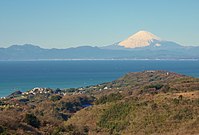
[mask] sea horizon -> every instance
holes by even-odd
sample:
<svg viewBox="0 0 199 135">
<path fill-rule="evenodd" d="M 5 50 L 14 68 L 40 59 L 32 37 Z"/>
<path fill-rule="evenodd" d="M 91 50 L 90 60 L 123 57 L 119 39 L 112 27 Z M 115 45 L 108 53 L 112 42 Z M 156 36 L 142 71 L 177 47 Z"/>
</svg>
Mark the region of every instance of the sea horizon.
<svg viewBox="0 0 199 135">
<path fill-rule="evenodd" d="M 31 89 L 37 87 L 42 87 L 55 89 L 58 88 L 62 89 L 69 88 L 76 88 L 89 86 L 112 81 L 121 77 L 125 74 L 131 72 L 138 72 L 148 70 L 163 70 L 172 72 L 176 72 L 182 74 L 194 77 L 199 77 L 199 64 L 198 60 L 58 60 L 48 61 L 50 60 L 44 61 L 0 61 L 1 70 L 0 73 L 0 80 L 1 84 L 0 89 L 0 97 L 6 96 L 17 90 L 19 90 L 23 92 Z"/>
<path fill-rule="evenodd" d="M 26 62 L 31 61 L 199 61 L 199 59 L 34 59 L 30 60 L 32 59 L 28 59 L 26 60 L 0 60 L 0 62 L 4 62 L 9 61 L 7 62 L 11 61 L 9 62 L 15 62 L 15 61 L 17 62 L 20 61 L 18 62 L 23 61 L 25 62 L 28 61 Z"/>
</svg>

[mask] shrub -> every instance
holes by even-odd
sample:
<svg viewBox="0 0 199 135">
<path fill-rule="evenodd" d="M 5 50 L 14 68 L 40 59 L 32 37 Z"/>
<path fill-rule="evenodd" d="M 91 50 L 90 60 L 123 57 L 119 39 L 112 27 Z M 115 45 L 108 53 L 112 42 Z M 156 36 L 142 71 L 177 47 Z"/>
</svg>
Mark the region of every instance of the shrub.
<svg viewBox="0 0 199 135">
<path fill-rule="evenodd" d="M 62 97 L 58 95 L 55 95 L 51 96 L 50 100 L 55 101 L 53 102 L 60 100 Z"/>
<path fill-rule="evenodd" d="M 114 105 L 110 108 L 106 110 L 105 111 L 102 115 L 99 122 L 98 123 L 97 122 L 98 126 L 109 129 L 112 135 L 113 132 L 118 132 L 125 128 L 128 124 L 128 120 L 126 118 L 128 115 L 131 109 L 131 105 L 128 101 L 127 103 L 119 103 Z"/>
<path fill-rule="evenodd" d="M 72 103 L 73 102 L 61 102 L 61 110 L 64 111 L 62 110 L 67 110 L 72 112 L 80 110 L 78 108 L 79 105 L 80 107 L 80 103 L 76 102 Z"/>
<path fill-rule="evenodd" d="M 88 126 L 84 126 L 83 129 L 84 132 L 87 133 L 89 132 L 89 127 Z"/>
<path fill-rule="evenodd" d="M 39 128 L 40 126 L 40 122 L 38 118 L 33 114 L 29 114 L 29 113 L 25 115 L 25 122 L 30 125 L 34 127 Z"/>
<path fill-rule="evenodd" d="M 96 102 L 96 104 L 104 104 L 108 102 L 111 102 L 116 101 L 122 99 L 122 95 L 119 93 L 111 93 L 113 94 L 103 96 L 99 98 Z"/>
<path fill-rule="evenodd" d="M 3 128 L 0 124 L 0 134 L 4 134 L 5 132 L 4 126 Z"/>
<path fill-rule="evenodd" d="M 0 101 L 0 106 L 4 105 L 6 104 L 2 101 Z"/>
<path fill-rule="evenodd" d="M 150 85 L 144 87 L 145 91 L 146 89 L 155 88 L 157 90 L 161 89 L 163 86 L 162 84 L 152 84 Z"/>
</svg>

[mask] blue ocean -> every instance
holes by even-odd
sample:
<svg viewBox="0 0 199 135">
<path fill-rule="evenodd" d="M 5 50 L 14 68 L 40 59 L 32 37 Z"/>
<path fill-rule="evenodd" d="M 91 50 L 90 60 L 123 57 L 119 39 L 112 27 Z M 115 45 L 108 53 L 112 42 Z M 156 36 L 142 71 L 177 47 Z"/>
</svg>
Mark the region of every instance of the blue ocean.
<svg viewBox="0 0 199 135">
<path fill-rule="evenodd" d="M 165 70 L 187 75 L 195 77 L 199 77 L 199 60 L 182 60 L 178 61 L 172 60 L 70 60 L 66 61 L 0 61 L 0 97 L 6 96 L 13 92 L 17 90 L 25 91 L 37 87 L 59 88 L 63 89 L 64 88 L 80 87 L 97 84 L 114 80 L 120 77 L 129 72 L 135 72 L 147 70 Z"/>
</svg>

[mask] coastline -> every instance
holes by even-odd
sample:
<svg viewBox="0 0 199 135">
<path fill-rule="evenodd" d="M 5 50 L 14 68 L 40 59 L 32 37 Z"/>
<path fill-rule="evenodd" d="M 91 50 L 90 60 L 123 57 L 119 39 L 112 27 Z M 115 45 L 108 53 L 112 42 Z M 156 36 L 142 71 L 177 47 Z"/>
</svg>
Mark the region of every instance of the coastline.
<svg viewBox="0 0 199 135">
<path fill-rule="evenodd" d="M 46 60 L 18 61 L 0 61 L 0 80 L 1 84 L 0 89 L 0 97 L 3 97 L 17 90 L 25 91 L 37 87 L 47 88 L 49 87 L 54 89 L 58 88 L 62 89 L 67 88 L 73 88 L 84 87 L 114 80 L 129 72 L 137 72 L 147 70 L 165 70 L 187 75 L 194 77 L 199 77 L 198 68 L 199 64 L 198 60 L 193 59 L 187 60 L 182 59 L 180 60 L 170 60 L 166 59 L 162 60 L 156 59 L 157 60 L 141 59 L 137 60 L 137 59 L 126 60 L 106 59 L 107 60 L 101 59 L 77 59 L 73 60 L 69 59 L 65 60 Z"/>
</svg>

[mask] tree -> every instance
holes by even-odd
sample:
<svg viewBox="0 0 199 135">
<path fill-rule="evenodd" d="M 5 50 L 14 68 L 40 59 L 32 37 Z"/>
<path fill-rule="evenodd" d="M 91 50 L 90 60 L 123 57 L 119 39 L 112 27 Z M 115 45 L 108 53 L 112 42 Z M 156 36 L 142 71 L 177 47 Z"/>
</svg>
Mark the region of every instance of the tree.
<svg viewBox="0 0 199 135">
<path fill-rule="evenodd" d="M 29 113 L 25 115 L 25 122 L 30 125 L 34 127 L 39 128 L 40 126 L 40 122 L 38 118 L 33 114 L 29 114 Z"/>
</svg>

